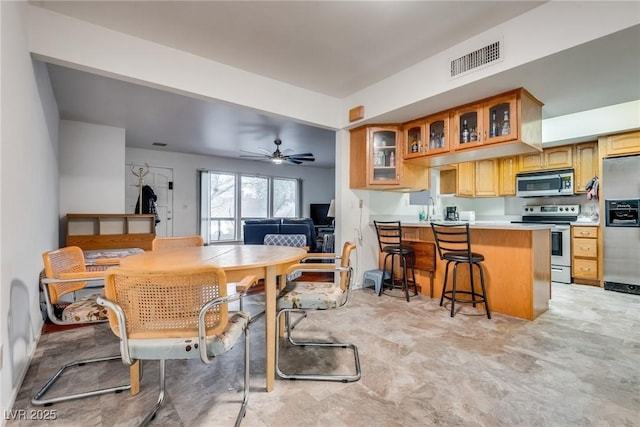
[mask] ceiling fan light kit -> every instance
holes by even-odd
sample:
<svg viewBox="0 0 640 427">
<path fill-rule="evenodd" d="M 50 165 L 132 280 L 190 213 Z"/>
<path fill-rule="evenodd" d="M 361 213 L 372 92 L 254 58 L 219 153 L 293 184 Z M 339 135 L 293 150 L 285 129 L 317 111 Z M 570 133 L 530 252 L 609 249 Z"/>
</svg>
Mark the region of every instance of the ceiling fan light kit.
<svg viewBox="0 0 640 427">
<path fill-rule="evenodd" d="M 257 160 L 266 160 L 270 161 L 275 164 L 290 163 L 299 165 L 306 161 L 315 161 L 314 155 L 311 153 L 301 153 L 297 154 L 285 155 L 280 151 L 280 146 L 283 142 L 279 139 L 275 139 L 274 144 L 276 145 L 276 149 L 273 153 L 269 154 L 263 154 L 251 153 L 247 155 L 240 155 L 241 158 L 249 158 Z"/>
</svg>

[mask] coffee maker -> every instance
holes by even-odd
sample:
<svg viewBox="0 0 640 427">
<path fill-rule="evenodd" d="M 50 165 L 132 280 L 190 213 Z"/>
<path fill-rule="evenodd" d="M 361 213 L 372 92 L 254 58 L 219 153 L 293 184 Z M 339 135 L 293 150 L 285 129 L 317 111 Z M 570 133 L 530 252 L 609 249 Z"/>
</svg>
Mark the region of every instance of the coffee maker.
<svg viewBox="0 0 640 427">
<path fill-rule="evenodd" d="M 459 220 L 459 216 L 458 211 L 456 206 L 447 206 L 446 209 L 445 220 L 450 221 L 457 221 Z"/>
</svg>

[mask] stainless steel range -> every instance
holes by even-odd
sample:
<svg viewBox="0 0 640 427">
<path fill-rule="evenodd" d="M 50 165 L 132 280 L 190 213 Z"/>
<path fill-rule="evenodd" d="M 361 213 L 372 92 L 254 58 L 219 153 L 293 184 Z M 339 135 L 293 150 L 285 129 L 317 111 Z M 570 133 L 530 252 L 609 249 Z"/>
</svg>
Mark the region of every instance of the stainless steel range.
<svg viewBox="0 0 640 427">
<path fill-rule="evenodd" d="M 571 248 L 570 223 L 576 221 L 580 210 L 580 205 L 529 205 L 523 207 L 522 216 L 522 220 L 513 222 L 528 223 L 551 224 L 555 225 L 551 230 L 551 270 L 552 282 L 571 283 Z"/>
</svg>

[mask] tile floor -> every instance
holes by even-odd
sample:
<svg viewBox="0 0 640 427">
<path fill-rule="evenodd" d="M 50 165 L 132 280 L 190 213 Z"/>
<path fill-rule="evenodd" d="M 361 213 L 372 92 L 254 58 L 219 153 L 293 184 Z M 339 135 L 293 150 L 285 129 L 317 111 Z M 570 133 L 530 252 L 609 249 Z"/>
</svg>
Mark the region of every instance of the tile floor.
<svg viewBox="0 0 640 427">
<path fill-rule="evenodd" d="M 277 380 L 274 392 L 264 392 L 264 326 L 260 320 L 251 327 L 251 392 L 247 413 L 242 425 L 246 427 L 279 426 L 532 426 L 640 426 L 640 296 L 611 292 L 588 286 L 553 284 L 550 310 L 532 322 L 495 314 L 491 321 L 468 305 L 452 319 L 436 300 L 419 296 L 406 303 L 401 295 L 376 297 L 371 289 L 355 290 L 350 306 L 333 314 L 313 313 L 295 329 L 298 334 L 354 342 L 359 346 L 363 374 L 361 381 L 347 384 L 339 383 Z M 56 421 L 8 420 L 6 426 L 136 426 L 157 397 L 157 362 L 145 362 L 140 395 L 114 394 L 61 403 L 45 408 L 33 408 L 28 400 L 58 366 L 75 358 L 118 353 L 117 342 L 106 325 L 102 325 L 43 335 L 14 406 L 14 410 L 55 409 Z M 208 367 L 197 360 L 167 362 L 167 400 L 152 426 L 232 426 L 240 400 L 242 344 Z M 288 368 L 319 366 L 329 369 L 353 369 L 349 357 L 312 351 L 305 354 L 288 351 L 283 362 Z M 74 390 L 86 385 L 113 384 L 127 380 L 127 368 L 118 362 L 99 369 L 85 370 L 74 377 Z M 69 377 L 64 376 L 57 390 L 70 389 Z"/>
</svg>

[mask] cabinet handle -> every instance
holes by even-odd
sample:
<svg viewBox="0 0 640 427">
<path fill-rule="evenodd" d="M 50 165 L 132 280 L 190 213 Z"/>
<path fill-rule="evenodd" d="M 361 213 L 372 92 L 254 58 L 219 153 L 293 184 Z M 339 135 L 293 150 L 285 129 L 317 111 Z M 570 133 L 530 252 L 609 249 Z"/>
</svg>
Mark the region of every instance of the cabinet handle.
<svg viewBox="0 0 640 427">
<path fill-rule="evenodd" d="M 588 235 L 591 233 L 586 231 L 581 231 L 580 234 L 583 235 Z"/>
<path fill-rule="evenodd" d="M 582 267 L 581 266 L 581 270 L 584 271 L 591 271 L 591 270 L 590 268 Z"/>
<path fill-rule="evenodd" d="M 592 249 L 589 247 L 580 246 L 581 251 L 582 250 L 589 251 Z"/>
</svg>

